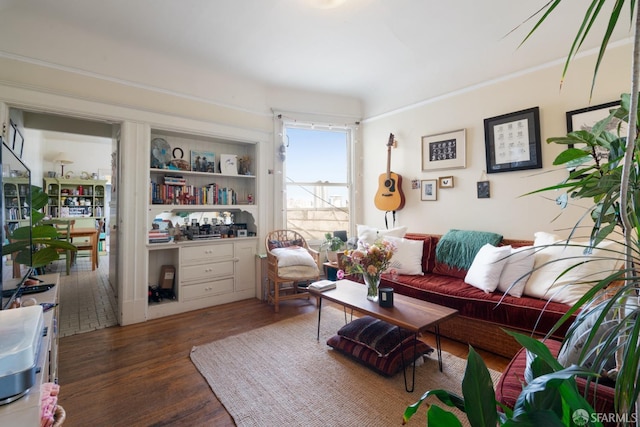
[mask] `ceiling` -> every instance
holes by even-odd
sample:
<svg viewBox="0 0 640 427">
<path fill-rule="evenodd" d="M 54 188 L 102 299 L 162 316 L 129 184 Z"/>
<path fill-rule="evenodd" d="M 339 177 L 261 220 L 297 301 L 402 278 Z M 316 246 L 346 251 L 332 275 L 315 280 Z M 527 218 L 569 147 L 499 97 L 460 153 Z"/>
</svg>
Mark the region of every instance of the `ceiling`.
<svg viewBox="0 0 640 427">
<path fill-rule="evenodd" d="M 532 26 L 531 22 L 511 32 L 549 0 L 467 0 L 445 1 L 423 0 L 347 0 L 339 8 L 318 7 L 329 0 L 0 0 L 0 55 L 16 57 L 179 93 L 215 100 L 217 92 L 225 104 L 245 108 L 252 106 L 250 93 L 287 89 L 326 93 L 355 98 L 361 102 L 364 117 L 371 117 L 562 59 L 567 54 L 572 38 L 582 19 L 585 0 L 565 0 L 547 23 L 520 48 L 520 42 Z M 623 25 L 612 40 L 619 41 L 629 38 L 628 25 Z M 585 41 L 584 51 L 599 45 L 599 37 Z"/>
</svg>

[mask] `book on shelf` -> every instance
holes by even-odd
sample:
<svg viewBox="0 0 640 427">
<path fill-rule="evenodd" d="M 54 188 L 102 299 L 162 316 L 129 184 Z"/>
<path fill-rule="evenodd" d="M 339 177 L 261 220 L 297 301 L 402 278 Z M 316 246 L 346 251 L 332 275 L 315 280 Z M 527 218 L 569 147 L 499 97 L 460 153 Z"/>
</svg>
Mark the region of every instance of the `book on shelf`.
<svg viewBox="0 0 640 427">
<path fill-rule="evenodd" d="M 335 281 L 325 280 L 322 280 L 311 283 L 309 286 L 309 289 L 313 289 L 322 292 L 332 289 L 336 289 L 336 283 Z"/>
</svg>

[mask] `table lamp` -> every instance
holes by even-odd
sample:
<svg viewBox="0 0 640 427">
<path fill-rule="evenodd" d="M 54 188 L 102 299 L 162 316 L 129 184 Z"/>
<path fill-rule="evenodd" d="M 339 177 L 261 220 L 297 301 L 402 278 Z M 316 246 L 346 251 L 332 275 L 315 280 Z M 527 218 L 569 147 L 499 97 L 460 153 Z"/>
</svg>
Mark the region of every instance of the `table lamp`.
<svg viewBox="0 0 640 427">
<path fill-rule="evenodd" d="M 74 162 L 63 157 L 60 157 L 56 159 L 55 162 L 60 164 L 61 168 L 61 177 L 64 178 L 65 176 L 64 169 L 65 165 L 71 164 Z"/>
</svg>

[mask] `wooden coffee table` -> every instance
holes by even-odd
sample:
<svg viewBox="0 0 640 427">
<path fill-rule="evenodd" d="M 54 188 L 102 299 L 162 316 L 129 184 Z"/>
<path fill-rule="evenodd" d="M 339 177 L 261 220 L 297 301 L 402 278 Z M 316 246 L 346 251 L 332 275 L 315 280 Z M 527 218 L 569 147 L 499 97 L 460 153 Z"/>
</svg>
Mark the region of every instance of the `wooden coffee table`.
<svg viewBox="0 0 640 427">
<path fill-rule="evenodd" d="M 408 330 L 414 333 L 415 339 L 419 333 L 429 330 L 434 330 L 436 341 L 436 348 L 440 372 L 442 370 L 442 357 L 439 328 L 440 323 L 457 315 L 457 310 L 431 303 L 418 299 L 394 293 L 393 307 L 389 308 L 381 307 L 378 302 L 371 301 L 366 298 L 367 288 L 362 284 L 348 280 L 338 280 L 335 289 L 322 292 L 310 288 L 309 292 L 318 298 L 318 318 L 317 337 L 319 341 L 322 303 L 324 299 Z M 412 385 L 410 389 L 407 385 L 406 370 L 405 371 L 405 387 L 407 391 L 412 392 L 415 381 L 415 362 L 413 362 Z"/>
</svg>

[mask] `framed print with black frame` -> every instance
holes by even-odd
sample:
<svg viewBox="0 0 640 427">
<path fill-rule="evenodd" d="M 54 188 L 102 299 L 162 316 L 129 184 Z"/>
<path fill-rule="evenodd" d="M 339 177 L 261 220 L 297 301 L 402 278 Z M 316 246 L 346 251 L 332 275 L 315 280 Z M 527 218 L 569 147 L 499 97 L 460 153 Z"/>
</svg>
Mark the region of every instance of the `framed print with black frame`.
<svg viewBox="0 0 640 427">
<path fill-rule="evenodd" d="M 590 131 L 597 122 L 606 118 L 610 115 L 611 110 L 621 106 L 621 101 L 610 102 L 570 111 L 566 112 L 567 133 L 575 131 L 582 130 Z M 609 123 L 606 130 L 613 133 L 617 133 L 620 125 L 620 134 L 626 137 L 627 131 L 627 123 L 618 119 L 614 118 Z M 607 160 L 609 156 L 608 150 L 603 147 L 596 147 L 596 155 L 599 160 Z M 574 148 L 574 144 L 569 144 L 567 148 Z"/>
<path fill-rule="evenodd" d="M 465 129 L 455 131 L 432 135 L 422 137 L 422 170 L 427 171 L 441 169 L 445 169 L 466 168 L 466 134 Z"/>
<path fill-rule="evenodd" d="M 434 179 L 428 180 L 421 180 L 421 201 L 437 201 L 437 188 L 438 180 Z"/>
<path fill-rule="evenodd" d="M 622 102 L 618 101 L 610 102 L 570 111 L 569 110 L 566 114 L 567 133 L 579 130 L 591 130 L 591 129 L 595 123 L 605 118 L 610 114 L 610 110 L 620 106 Z M 607 129 L 611 131 L 612 129 Z"/>
<path fill-rule="evenodd" d="M 532 108 L 490 118 L 484 120 L 486 160 L 487 173 L 494 173 L 542 168 L 541 140 L 540 131 L 539 107 Z"/>
</svg>

